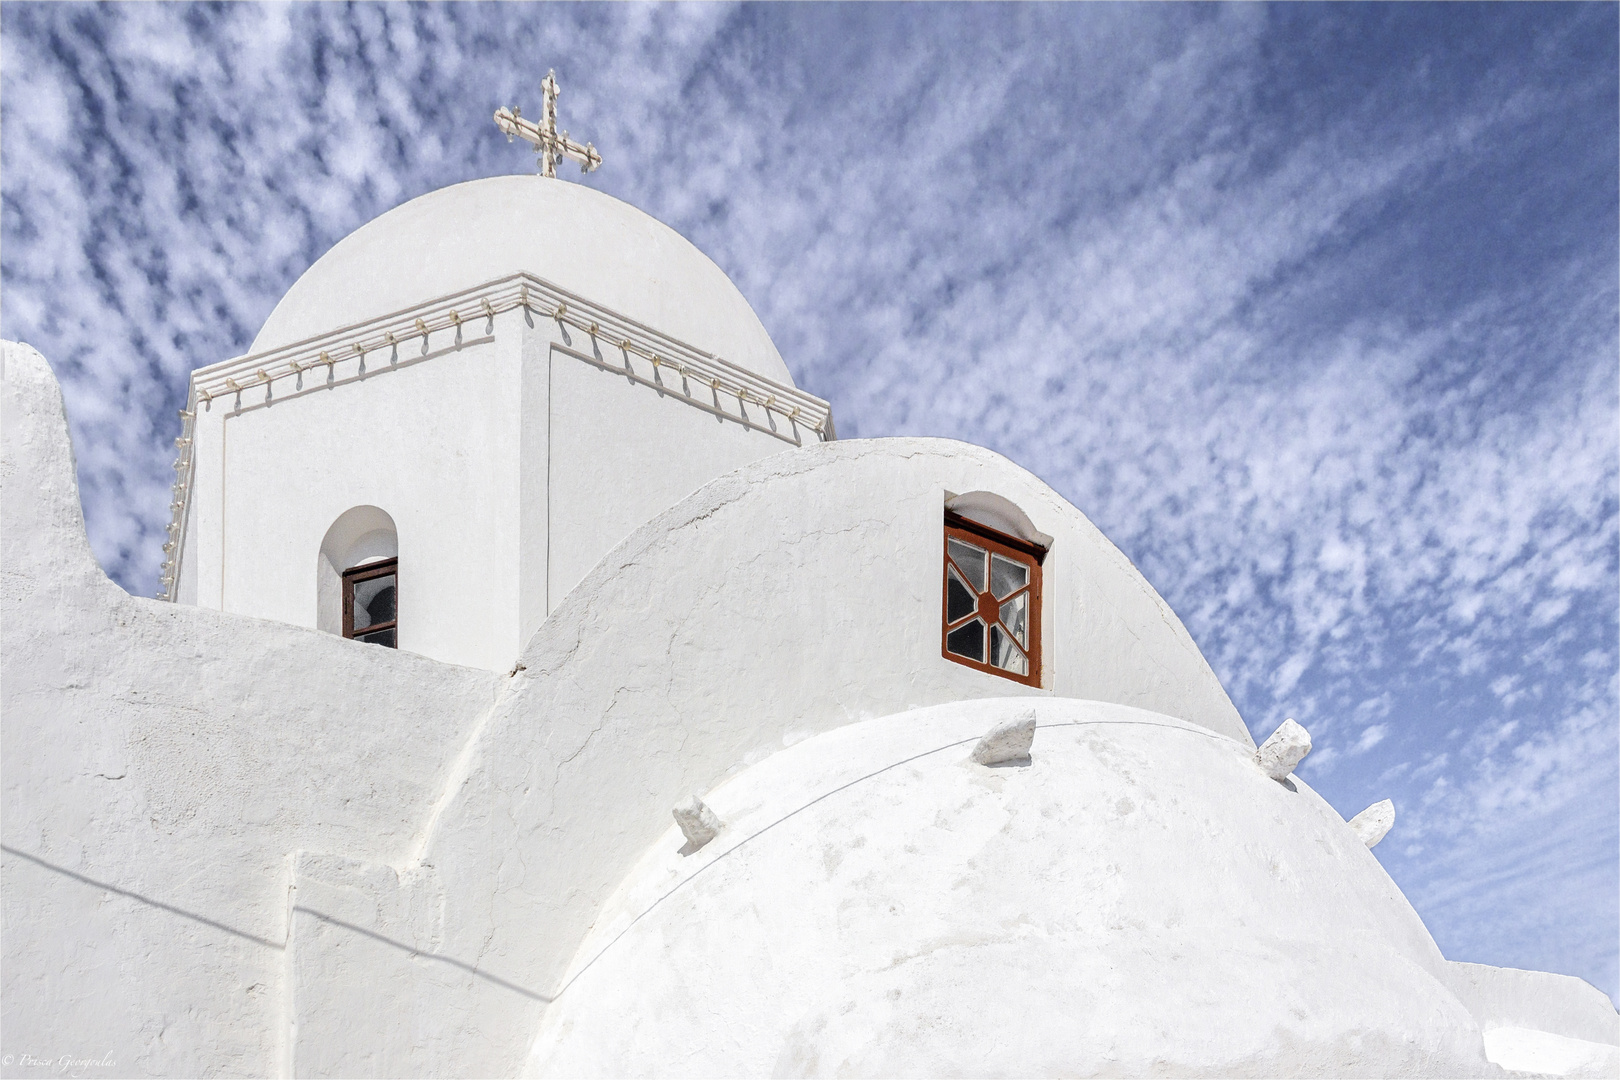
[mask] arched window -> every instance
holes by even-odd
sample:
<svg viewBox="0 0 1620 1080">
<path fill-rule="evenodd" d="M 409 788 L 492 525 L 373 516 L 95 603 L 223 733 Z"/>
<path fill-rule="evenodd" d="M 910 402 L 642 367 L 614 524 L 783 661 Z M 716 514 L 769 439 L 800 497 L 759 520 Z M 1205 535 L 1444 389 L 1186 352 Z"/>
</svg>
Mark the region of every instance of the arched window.
<svg viewBox="0 0 1620 1080">
<path fill-rule="evenodd" d="M 388 647 L 399 647 L 398 602 L 399 576 L 397 532 L 392 517 L 376 506 L 356 506 L 340 515 L 328 530 L 322 544 L 317 567 L 317 628 L 331 633 Z"/>
<path fill-rule="evenodd" d="M 1029 685 L 1040 686 L 1041 650 L 1041 565 L 1046 548 L 1030 539 L 997 529 L 947 508 L 944 521 L 944 566 L 942 628 L 942 656 L 955 662 Z M 962 510 L 972 511 L 971 501 Z M 1019 530 L 1033 533 L 1032 527 Z"/>
</svg>

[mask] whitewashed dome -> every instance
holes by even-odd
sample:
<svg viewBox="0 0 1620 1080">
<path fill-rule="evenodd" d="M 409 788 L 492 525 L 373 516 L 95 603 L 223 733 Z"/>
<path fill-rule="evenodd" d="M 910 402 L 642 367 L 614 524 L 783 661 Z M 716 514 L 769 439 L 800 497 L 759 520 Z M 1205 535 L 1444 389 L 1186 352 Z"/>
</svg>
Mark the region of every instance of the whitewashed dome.
<svg viewBox="0 0 1620 1080">
<path fill-rule="evenodd" d="M 855 724 L 796 744 L 734 776 L 704 798 L 727 824 L 709 845 L 686 857 L 673 827 L 646 855 L 603 909 L 542 1020 L 526 1069 L 538 1076 L 821 1075 L 894 1076 L 1491 1075 L 1478 1025 L 1440 980 L 1445 962 L 1416 914 L 1351 828 L 1310 789 L 1273 782 L 1252 762 L 1252 749 L 1190 723 L 1123 706 L 1041 698 L 1031 763 L 990 769 L 967 761 L 981 733 L 1032 705 L 1029 698 L 952 704 Z"/>
<path fill-rule="evenodd" d="M 420 196 L 372 220 L 338 243 L 298 279 L 272 312 L 250 348 L 255 353 L 300 341 L 519 271 L 529 273 L 779 383 L 792 385 L 791 375 L 751 306 L 720 268 L 680 234 L 632 205 L 578 184 L 535 176 L 504 176 L 465 182 Z"/>
</svg>

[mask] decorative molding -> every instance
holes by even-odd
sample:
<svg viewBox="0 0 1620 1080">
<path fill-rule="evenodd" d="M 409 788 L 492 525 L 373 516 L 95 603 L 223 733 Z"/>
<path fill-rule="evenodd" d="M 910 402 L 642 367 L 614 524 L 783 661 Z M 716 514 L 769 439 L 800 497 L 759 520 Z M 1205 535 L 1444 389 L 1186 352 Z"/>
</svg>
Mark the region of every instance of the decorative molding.
<svg viewBox="0 0 1620 1080">
<path fill-rule="evenodd" d="M 762 399 L 746 390 L 730 389 L 722 390 L 715 380 L 704 379 L 690 367 L 677 365 L 667 358 L 653 357 L 640 372 L 631 358 L 634 354 L 619 343 L 610 344 L 609 355 L 616 353 L 623 357 L 622 362 L 613 362 L 600 355 L 592 355 L 553 341 L 552 351 L 625 378 L 663 394 L 677 397 L 688 405 L 794 445 L 803 445 L 803 432 L 812 431 L 821 442 L 828 440 L 806 423 L 806 415 L 797 405 L 785 415 L 785 423 L 779 425 L 772 416 L 780 411 L 774 394 Z M 751 417 L 748 410 L 750 404 L 763 406 L 764 423 Z M 734 399 L 737 405 L 733 411 L 724 406 Z M 673 380 L 663 372 L 667 368 L 674 376 Z"/>
<path fill-rule="evenodd" d="M 193 445 L 197 410 L 221 398 L 232 402 L 232 413 L 241 413 L 243 392 L 260 389 L 271 396 L 278 381 L 290 378 L 301 382 L 306 372 L 324 368 L 327 383 L 338 381 L 340 369 L 354 368 L 353 374 L 380 375 L 394 365 L 364 370 L 364 360 L 370 353 L 418 340 L 427 354 L 434 334 L 452 333 L 460 343 L 463 325 L 485 321 L 484 336 L 492 335 L 497 314 L 522 309 L 530 316 L 557 323 L 565 340 L 552 346 L 558 351 L 682 398 L 687 403 L 793 443 L 801 443 L 803 431 L 824 442 L 837 439 L 829 403 L 675 339 L 629 317 L 522 271 L 379 317 L 263 352 L 241 356 L 197 369 L 192 374 L 175 467 L 177 474 L 157 599 L 175 601 L 184 546 L 184 529 L 194 472 Z M 567 328 L 588 336 L 595 356 L 569 346 Z M 708 390 L 713 402 L 705 402 L 690 392 L 694 383 Z M 680 377 L 679 391 L 663 380 L 663 368 Z M 602 357 L 603 350 L 623 356 L 623 364 L 607 363 Z M 759 406 L 764 423 L 749 417 L 749 405 Z M 646 363 L 650 376 L 636 371 L 632 356 Z M 735 399 L 736 412 L 723 406 Z"/>
<path fill-rule="evenodd" d="M 194 471 L 195 407 L 195 392 L 193 391 L 190 408 L 178 411 L 182 422 L 182 433 L 175 441 L 178 455 L 173 467 L 177 475 L 171 494 L 171 520 L 167 527 L 167 538 L 163 546 L 165 559 L 160 571 L 160 586 L 157 599 L 172 601 L 176 598 L 179 572 L 185 537 L 185 521 Z"/>
</svg>

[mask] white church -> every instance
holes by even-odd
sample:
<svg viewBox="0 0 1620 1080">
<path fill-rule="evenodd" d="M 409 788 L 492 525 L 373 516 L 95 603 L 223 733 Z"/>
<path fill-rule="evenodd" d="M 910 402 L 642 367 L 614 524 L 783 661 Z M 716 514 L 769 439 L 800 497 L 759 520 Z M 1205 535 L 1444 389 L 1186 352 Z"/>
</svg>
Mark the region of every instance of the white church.
<svg viewBox="0 0 1620 1080">
<path fill-rule="evenodd" d="M 679 234 L 630 205 L 555 176 L 559 162 L 602 160 L 558 131 L 550 78 L 539 123 L 502 109 L 496 124 L 537 146 L 542 173 L 465 182 L 404 203 L 340 241 L 289 289 L 244 355 L 195 370 L 182 423 L 161 597 L 133 598 L 104 576 L 86 540 L 61 394 L 43 357 L 26 345 L 5 343 L 0 523 L 1 773 L 0 1076 L 1620 1076 L 1620 1020 L 1606 995 L 1572 977 L 1448 961 L 1370 849 L 1395 822 L 1385 801 L 1347 822 L 1295 775 L 1310 737 L 1291 721 L 1260 748 L 1179 619 L 1125 556 L 1074 507 L 1026 470 L 983 448 L 938 438 L 837 439 L 831 405 L 800 389 L 750 305 L 719 268 Z"/>
</svg>

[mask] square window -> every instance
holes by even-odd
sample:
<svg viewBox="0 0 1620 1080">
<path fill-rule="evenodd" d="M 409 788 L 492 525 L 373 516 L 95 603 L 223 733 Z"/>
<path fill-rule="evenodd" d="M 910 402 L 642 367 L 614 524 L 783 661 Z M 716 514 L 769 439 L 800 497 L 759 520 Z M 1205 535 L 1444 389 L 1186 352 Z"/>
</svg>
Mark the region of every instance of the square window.
<svg viewBox="0 0 1620 1080">
<path fill-rule="evenodd" d="M 343 571 L 343 637 L 397 649 L 397 558 L 389 558 L 363 564 Z"/>
<path fill-rule="evenodd" d="M 1039 547 L 947 511 L 944 524 L 945 540 L 942 655 L 949 660 L 1036 687 L 1040 678 L 1040 620 L 1041 564 L 1046 552 Z"/>
</svg>

